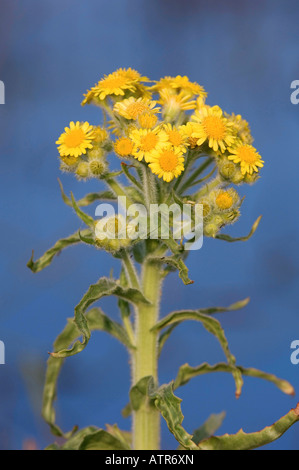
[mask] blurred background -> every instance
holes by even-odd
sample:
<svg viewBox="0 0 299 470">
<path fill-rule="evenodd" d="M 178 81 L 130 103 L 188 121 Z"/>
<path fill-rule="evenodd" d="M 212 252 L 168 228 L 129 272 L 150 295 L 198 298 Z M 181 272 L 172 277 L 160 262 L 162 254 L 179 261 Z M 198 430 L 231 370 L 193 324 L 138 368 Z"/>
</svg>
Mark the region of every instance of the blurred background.
<svg viewBox="0 0 299 470">
<path fill-rule="evenodd" d="M 175 273 L 165 283 L 162 307 L 163 316 L 174 309 L 227 305 L 250 295 L 251 303 L 242 311 L 224 314 L 220 317 L 238 364 L 257 367 L 287 379 L 299 390 L 299 367 L 290 363 L 290 343 L 299 338 L 298 287 L 298 187 L 299 107 L 290 103 L 290 83 L 299 78 L 299 4 L 296 0 L 259 2 L 230 0 L 110 0 L 43 0 L 0 0 L 0 78 L 6 85 L 6 105 L 0 106 L 1 204 L 1 298 L 0 339 L 6 344 L 6 365 L 0 366 L 0 449 L 43 448 L 54 440 L 40 416 L 42 389 L 46 361 L 53 342 L 89 285 L 119 265 L 109 256 L 85 245 L 67 249 L 44 272 L 34 275 L 25 267 L 33 248 L 38 257 L 58 239 L 75 231 L 80 224 L 71 209 L 62 203 L 57 180 L 60 175 L 55 141 L 70 120 L 87 120 L 95 124 L 101 121 L 98 108 L 80 106 L 82 94 L 102 76 L 120 67 L 132 67 L 153 79 L 168 75 L 185 75 L 204 86 L 209 93 L 208 104 L 218 104 L 228 112 L 241 113 L 250 123 L 257 147 L 266 163 L 257 185 L 240 190 L 246 196 L 241 220 L 228 231 L 234 236 L 245 235 L 258 215 L 263 214 L 261 225 L 252 239 L 245 244 L 205 239 L 203 248 L 189 257 L 190 277 L 196 281 L 192 286 L 184 286 Z M 117 422 L 122 429 L 130 429 L 130 421 L 122 418 L 120 411 L 127 402 L 130 381 L 127 357 L 121 345 L 103 333 L 95 333 L 84 353 L 66 360 L 59 384 L 57 407 L 57 420 L 64 430 L 93 424 L 99 426 Z M 219 432 L 255 431 L 271 424 L 295 406 L 299 400 L 284 395 L 270 384 L 247 378 L 239 401 L 234 399 L 234 384 L 230 375 L 217 374 L 194 379 L 177 393 L 183 400 L 184 426 L 191 433 L 212 413 L 226 410 L 227 416 Z M 219 345 L 200 325 L 189 322 L 175 330 L 160 359 L 160 383 L 173 380 L 179 366 L 185 362 L 195 366 L 205 361 L 212 363 L 224 360 Z M 66 192 L 73 190 L 77 198 L 100 187 L 97 182 L 79 183 L 71 176 L 63 174 L 62 179 Z M 272 449 L 299 449 L 299 426 L 294 426 L 284 437 L 266 448 Z M 163 423 L 162 445 L 165 450 L 175 448 L 176 442 Z M 107 299 L 101 304 L 105 312 L 117 319 L 116 302 Z"/>
</svg>

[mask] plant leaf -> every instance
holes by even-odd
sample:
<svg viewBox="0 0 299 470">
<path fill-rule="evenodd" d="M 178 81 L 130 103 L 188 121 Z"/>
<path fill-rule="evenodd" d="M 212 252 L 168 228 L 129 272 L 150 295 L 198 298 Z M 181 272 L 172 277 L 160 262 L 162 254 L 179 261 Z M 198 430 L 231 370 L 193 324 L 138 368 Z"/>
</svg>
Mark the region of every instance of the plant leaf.
<svg viewBox="0 0 299 470">
<path fill-rule="evenodd" d="M 179 272 L 179 276 L 182 280 L 185 285 L 192 284 L 195 282 L 191 280 L 190 280 L 188 276 L 188 269 L 181 257 L 174 256 L 166 257 L 158 258 L 160 257 L 151 257 L 148 259 L 154 263 L 166 264 L 171 266 L 175 268 Z"/>
<path fill-rule="evenodd" d="M 104 191 L 95 193 L 90 193 L 88 194 L 84 197 L 78 200 L 76 203 L 78 207 L 82 207 L 87 206 L 91 204 L 97 200 L 103 200 L 114 201 L 117 199 L 112 191 L 106 190 L 108 191 Z M 58 181 L 60 187 L 62 198 L 66 205 L 73 207 L 72 202 L 70 198 L 65 194 L 62 183 L 61 182 L 59 178 Z"/>
<path fill-rule="evenodd" d="M 225 412 L 221 412 L 223 413 L 215 414 L 211 414 L 209 418 L 207 419 L 203 425 L 196 430 L 195 431 L 193 435 L 192 440 L 198 445 L 201 441 L 210 437 L 220 428 L 225 418 L 226 414 Z"/>
<path fill-rule="evenodd" d="M 299 403 L 295 409 L 293 409 L 271 426 L 269 426 L 260 431 L 247 434 L 241 429 L 237 434 L 231 435 L 227 434 L 219 437 L 212 437 L 200 443 L 198 448 L 201 450 L 252 450 L 268 444 L 278 439 L 294 424 L 299 421 Z"/>
<path fill-rule="evenodd" d="M 226 363 L 219 363 L 212 366 L 206 363 L 204 363 L 198 366 L 193 367 L 188 364 L 185 364 L 180 367 L 176 378 L 174 382 L 174 389 L 175 389 L 186 384 L 194 377 L 209 373 L 219 372 L 232 373 L 234 372 L 235 368 Z M 245 368 L 241 366 L 236 366 L 242 375 L 251 377 L 258 378 L 268 381 L 272 383 L 276 386 L 284 393 L 291 395 L 295 394 L 294 388 L 292 386 L 288 381 L 278 378 L 274 375 L 252 368 Z"/>
<path fill-rule="evenodd" d="M 116 424 L 112 425 L 112 426 L 107 424 L 106 426 L 107 430 L 109 433 L 117 438 L 126 445 L 129 446 L 130 449 L 132 445 L 132 433 L 128 431 L 126 431 L 120 430 Z"/>
<path fill-rule="evenodd" d="M 232 368 L 232 374 L 234 378 L 236 386 L 236 395 L 237 399 L 240 396 L 243 383 L 242 374 L 236 366 L 236 359 L 232 354 L 229 349 L 228 343 L 223 330 L 219 321 L 211 316 L 201 313 L 201 311 L 185 310 L 187 311 L 180 311 L 174 312 L 170 314 L 165 317 L 152 328 L 152 330 L 160 330 L 171 325 L 177 325 L 183 321 L 188 320 L 193 320 L 200 321 L 206 330 L 215 336 L 218 340 L 222 348 L 227 359 L 228 363 Z"/>
<path fill-rule="evenodd" d="M 130 396 L 131 409 L 135 411 L 137 411 L 147 399 L 150 394 L 150 390 L 153 389 L 154 385 L 153 378 L 152 376 L 147 376 L 142 378 L 134 385 L 132 387 L 129 394 Z"/>
<path fill-rule="evenodd" d="M 87 292 L 75 308 L 75 316 L 74 321 L 83 336 L 83 341 L 76 341 L 70 349 L 63 349 L 58 352 L 51 354 L 55 357 L 67 357 L 81 352 L 86 346 L 90 338 L 90 331 L 84 314 L 87 308 L 93 303 L 106 296 L 114 295 L 125 300 L 127 300 L 132 303 L 141 303 L 150 304 L 148 302 L 140 291 L 134 288 L 126 288 L 120 285 L 117 281 L 103 277 L 95 284 L 90 286 Z"/>
<path fill-rule="evenodd" d="M 98 431 L 89 434 L 85 436 L 80 445 L 78 450 L 129 450 L 132 448 L 124 441 L 119 439 L 115 436 L 100 428 Z"/>
<path fill-rule="evenodd" d="M 246 241 L 250 239 L 255 232 L 261 220 L 262 216 L 259 216 L 257 220 L 254 223 L 251 229 L 251 230 L 247 236 L 239 237 L 235 238 L 230 236 L 231 235 L 223 234 L 217 234 L 215 238 L 229 242 Z"/>
<path fill-rule="evenodd" d="M 155 405 L 162 415 L 165 420 L 170 431 L 176 439 L 185 449 L 198 450 L 197 445 L 193 442 L 192 437 L 182 426 L 182 424 L 184 417 L 182 413 L 180 404 L 182 400 L 174 395 L 173 390 L 173 383 L 169 383 L 171 384 L 161 386 L 159 389 L 154 392 L 151 396 L 155 401 Z"/>
<path fill-rule="evenodd" d="M 32 255 L 27 265 L 28 268 L 35 273 L 39 272 L 46 267 L 51 264 L 52 261 L 55 256 L 60 254 L 61 251 L 71 245 L 73 245 L 81 242 L 81 239 L 78 231 L 68 237 L 58 240 L 55 245 L 45 252 L 43 256 L 36 261 L 34 261 L 34 252 L 33 250 Z M 80 235 L 86 236 L 90 234 L 90 230 L 83 230 Z"/>
<path fill-rule="evenodd" d="M 42 416 L 49 425 L 54 435 L 67 438 L 76 430 L 76 428 L 70 433 L 64 434 L 61 430 L 55 423 L 55 415 L 54 402 L 56 398 L 56 391 L 58 378 L 65 359 L 51 355 L 48 360 L 43 398 Z M 91 331 L 101 330 L 109 333 L 117 339 L 121 341 L 126 347 L 132 347 L 125 331 L 122 326 L 110 319 L 97 308 L 92 308 L 86 315 L 88 326 Z M 54 345 L 54 350 L 55 352 L 68 347 L 81 335 L 73 320 L 69 318 L 67 324 L 62 333 L 56 338 Z"/>
<path fill-rule="evenodd" d="M 95 222 L 93 218 L 81 210 L 78 206 L 74 198 L 73 193 L 71 193 L 71 195 L 72 205 L 76 213 L 81 220 L 88 226 L 93 229 L 94 227 Z"/>
</svg>

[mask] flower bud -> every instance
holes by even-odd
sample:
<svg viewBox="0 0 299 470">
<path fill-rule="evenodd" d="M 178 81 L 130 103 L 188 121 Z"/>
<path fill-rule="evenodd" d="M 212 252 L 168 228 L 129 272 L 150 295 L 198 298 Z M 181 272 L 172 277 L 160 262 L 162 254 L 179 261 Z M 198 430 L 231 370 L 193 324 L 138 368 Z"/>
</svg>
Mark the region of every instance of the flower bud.
<svg viewBox="0 0 299 470">
<path fill-rule="evenodd" d="M 76 171 L 76 175 L 80 178 L 87 178 L 89 175 L 89 166 L 87 162 L 81 161 L 78 165 Z"/>
</svg>

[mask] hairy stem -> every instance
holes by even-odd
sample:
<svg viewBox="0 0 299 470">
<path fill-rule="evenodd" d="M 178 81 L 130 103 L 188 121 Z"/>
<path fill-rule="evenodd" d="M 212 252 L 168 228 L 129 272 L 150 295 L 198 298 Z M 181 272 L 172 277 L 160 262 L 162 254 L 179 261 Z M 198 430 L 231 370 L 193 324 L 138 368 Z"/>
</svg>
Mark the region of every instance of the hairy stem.
<svg viewBox="0 0 299 470">
<path fill-rule="evenodd" d="M 150 331 L 152 327 L 156 324 L 159 314 L 161 275 L 158 267 L 149 261 L 145 261 L 143 266 L 142 285 L 144 295 L 151 303 L 151 305 L 140 305 L 136 313 L 136 350 L 134 354 L 133 375 L 133 383 L 135 384 L 142 378 L 146 376 L 153 376 L 155 383 L 158 384 L 158 350 L 157 345 L 158 337 L 157 332 Z M 155 450 L 159 449 L 160 437 L 160 412 L 146 402 L 138 410 L 134 412 L 133 421 L 133 442 L 135 450 Z"/>
</svg>

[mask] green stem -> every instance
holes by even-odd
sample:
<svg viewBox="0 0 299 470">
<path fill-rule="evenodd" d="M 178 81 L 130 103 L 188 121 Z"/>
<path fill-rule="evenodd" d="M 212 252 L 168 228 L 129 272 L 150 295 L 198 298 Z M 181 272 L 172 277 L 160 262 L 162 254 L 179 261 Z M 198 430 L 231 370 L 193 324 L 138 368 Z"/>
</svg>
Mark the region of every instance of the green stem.
<svg viewBox="0 0 299 470">
<path fill-rule="evenodd" d="M 194 172 L 187 180 L 182 186 L 180 189 L 180 193 L 183 193 L 197 178 L 208 166 L 212 163 L 213 159 L 209 157 L 202 165 L 197 168 Z"/>
<path fill-rule="evenodd" d="M 155 264 L 145 260 L 143 268 L 142 283 L 143 293 L 147 299 L 151 302 L 151 305 L 140 305 L 137 310 L 136 321 L 136 351 L 134 352 L 133 375 L 133 383 L 135 384 L 142 378 L 146 376 L 152 376 L 156 384 L 158 384 L 158 337 L 157 333 L 150 330 L 156 324 L 159 314 L 161 275 L 159 269 Z M 158 450 L 160 441 L 160 415 L 159 411 L 146 401 L 133 415 L 133 444 L 135 450 Z"/>
</svg>

